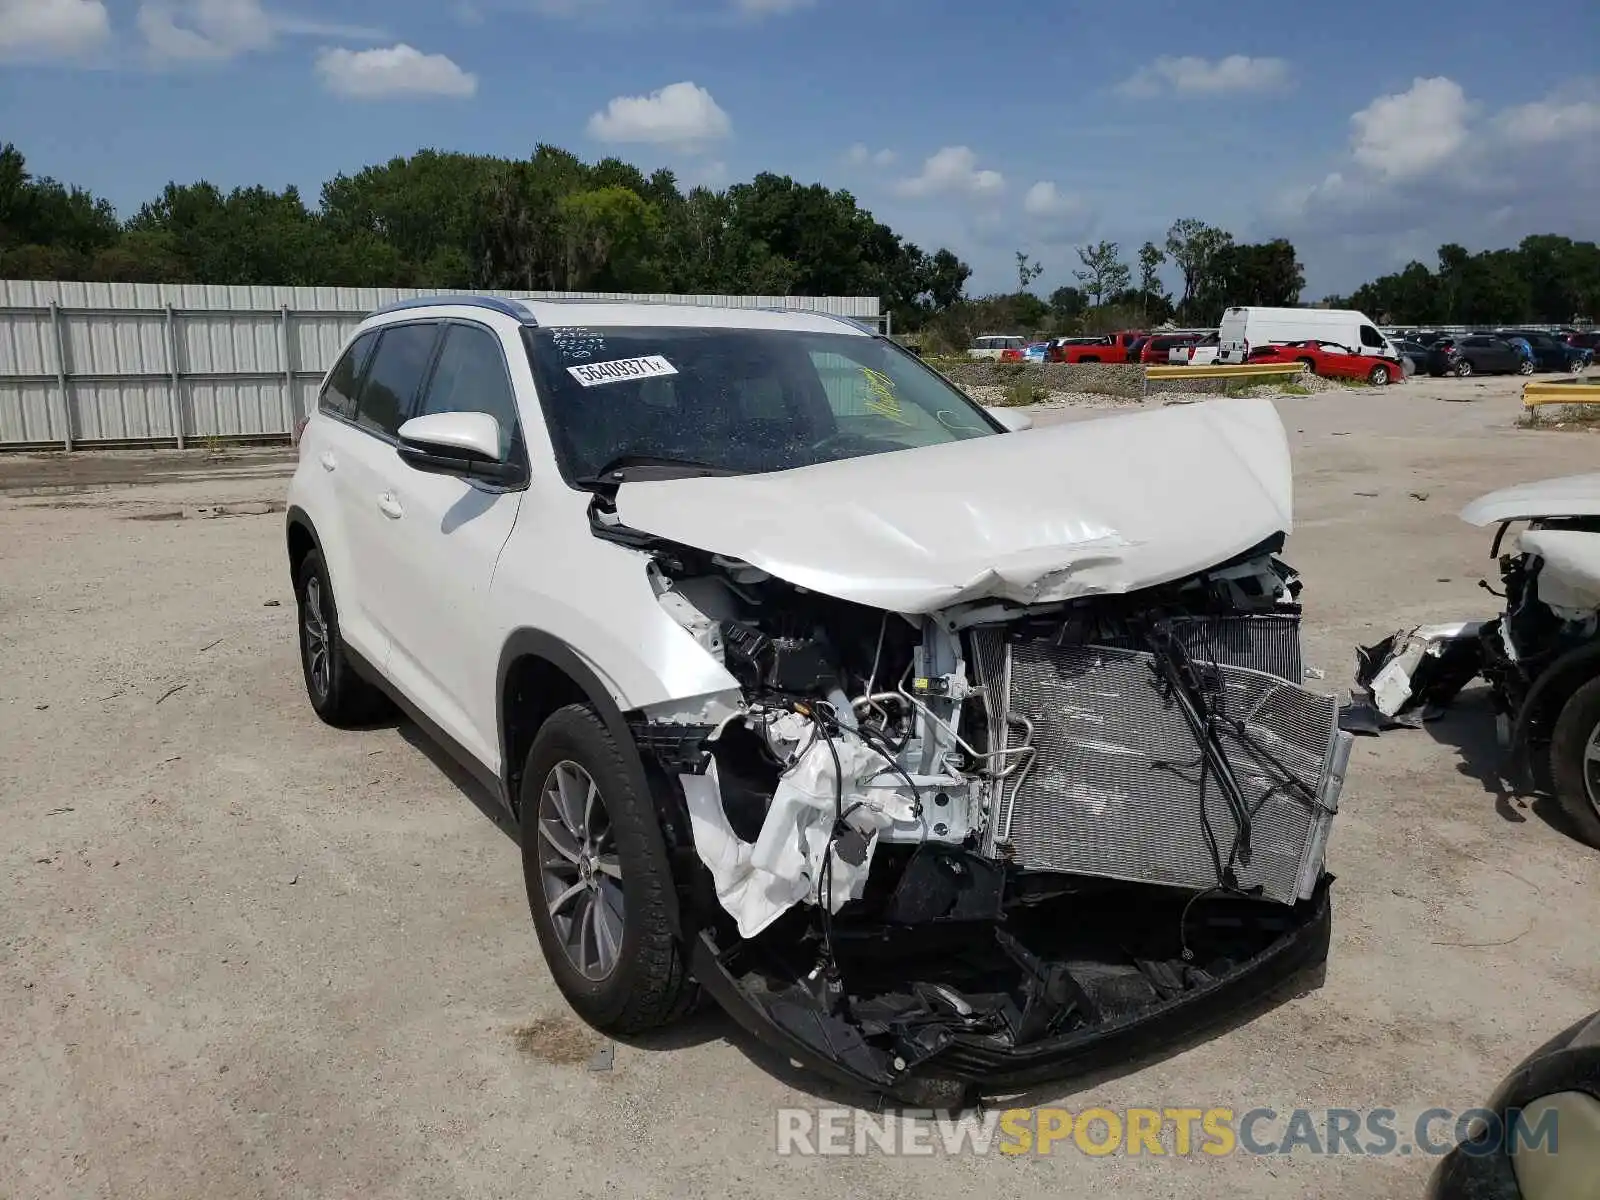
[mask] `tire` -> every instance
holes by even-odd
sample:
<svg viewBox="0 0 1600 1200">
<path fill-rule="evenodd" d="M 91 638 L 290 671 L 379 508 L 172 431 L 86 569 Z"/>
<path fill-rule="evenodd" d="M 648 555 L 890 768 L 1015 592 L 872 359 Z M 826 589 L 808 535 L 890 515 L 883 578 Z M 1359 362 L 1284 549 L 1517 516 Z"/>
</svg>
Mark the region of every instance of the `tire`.
<svg viewBox="0 0 1600 1200">
<path fill-rule="evenodd" d="M 1382 387 L 1388 384 L 1390 379 L 1390 370 L 1386 365 L 1380 364 L 1374 366 L 1368 374 L 1368 382 L 1374 386 Z"/>
<path fill-rule="evenodd" d="M 1533 374 L 1535 369 L 1534 363 L 1529 360 L 1523 360 L 1519 362 L 1517 369 L 1517 374 L 1523 376 L 1529 376 Z"/>
<path fill-rule="evenodd" d="M 1595 770 L 1589 770 L 1588 755 L 1589 745 L 1600 733 L 1600 678 L 1595 678 L 1579 688 L 1564 705 L 1553 729 L 1550 750 L 1551 775 L 1557 800 L 1580 838 L 1591 846 L 1600 848 L 1600 799 L 1600 761 L 1593 764 Z"/>
<path fill-rule="evenodd" d="M 1457 361 L 1454 367 L 1454 374 L 1459 378 L 1464 378 L 1472 376 L 1474 372 L 1474 367 L 1470 360 L 1464 358 Z"/>
<path fill-rule="evenodd" d="M 1314 360 L 1306 358 L 1302 358 L 1297 360 L 1307 373 L 1316 374 L 1316 365 Z"/>
<path fill-rule="evenodd" d="M 542 725 L 529 752 L 522 780 L 519 807 L 525 883 L 537 937 L 554 980 L 576 1015 L 601 1032 L 623 1036 L 646 1032 L 674 1021 L 693 1006 L 699 994 L 669 920 L 673 882 L 653 804 L 642 779 L 636 783 L 615 740 L 598 715 L 586 705 L 570 705 L 557 711 Z"/>
<path fill-rule="evenodd" d="M 378 722 L 393 711 L 386 695 L 356 672 L 341 636 L 334 594 L 319 550 L 311 550 L 301 563 L 296 582 L 298 637 L 303 676 L 309 700 L 320 720 L 339 728 L 357 727 Z"/>
</svg>

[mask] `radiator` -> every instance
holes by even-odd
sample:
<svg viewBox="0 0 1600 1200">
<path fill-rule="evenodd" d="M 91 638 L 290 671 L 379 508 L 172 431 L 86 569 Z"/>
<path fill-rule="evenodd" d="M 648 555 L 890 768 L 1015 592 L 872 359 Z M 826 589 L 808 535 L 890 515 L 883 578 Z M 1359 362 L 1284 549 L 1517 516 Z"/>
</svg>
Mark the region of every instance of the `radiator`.
<svg viewBox="0 0 1600 1200">
<path fill-rule="evenodd" d="M 993 744 L 1016 746 L 1029 724 L 1036 754 L 1030 765 L 996 787 L 986 849 L 1025 868 L 1128 880 L 1195 890 L 1218 886 L 1218 871 L 1205 834 L 1208 825 L 1224 865 L 1235 847 L 1237 825 L 1214 773 L 1201 789 L 1200 748 L 1177 704 L 1169 702 L 1152 654 L 1115 645 L 1058 646 L 1046 641 L 1007 638 L 1002 630 L 978 630 L 973 635 L 974 664 L 984 689 Z M 1215 685 L 1208 693 L 1217 715 L 1244 722 L 1249 741 L 1225 730 L 1222 745 L 1252 817 L 1250 852 L 1231 863 L 1240 886 L 1285 904 L 1309 897 L 1319 877 L 1352 739 L 1337 730 L 1337 701 L 1312 693 L 1283 676 L 1300 670 L 1296 618 L 1282 617 L 1287 626 L 1249 625 L 1231 617 L 1174 629 Z M 1280 674 L 1233 664 L 1239 659 L 1277 665 Z"/>
</svg>

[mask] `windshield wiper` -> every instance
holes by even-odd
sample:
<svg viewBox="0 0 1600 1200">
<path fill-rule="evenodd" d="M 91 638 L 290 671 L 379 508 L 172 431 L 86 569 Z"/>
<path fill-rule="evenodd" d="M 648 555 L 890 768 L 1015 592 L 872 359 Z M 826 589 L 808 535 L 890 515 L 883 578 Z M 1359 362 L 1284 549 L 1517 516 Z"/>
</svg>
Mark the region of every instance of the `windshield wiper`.
<svg viewBox="0 0 1600 1200">
<path fill-rule="evenodd" d="M 684 478 L 737 475 L 745 472 L 692 459 L 667 455 L 655 455 L 629 453 L 615 456 L 593 474 L 578 477 L 576 482 L 586 486 L 615 486 L 628 481 L 644 482 Z"/>
</svg>

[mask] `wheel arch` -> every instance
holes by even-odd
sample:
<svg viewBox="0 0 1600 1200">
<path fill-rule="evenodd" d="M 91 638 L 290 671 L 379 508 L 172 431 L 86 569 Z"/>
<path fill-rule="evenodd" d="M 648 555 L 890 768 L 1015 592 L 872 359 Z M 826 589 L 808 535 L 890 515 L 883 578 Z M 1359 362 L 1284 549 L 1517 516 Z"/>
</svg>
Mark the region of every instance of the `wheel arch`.
<svg viewBox="0 0 1600 1200">
<path fill-rule="evenodd" d="M 552 713 L 570 704 L 586 704 L 597 713 L 632 768 L 643 778 L 643 766 L 625 715 L 595 670 L 568 643 L 544 631 L 523 627 L 512 632 L 502 648 L 497 673 L 497 720 L 502 758 L 502 779 L 508 801 L 515 811 L 518 800 L 523 764 L 540 728 Z"/>
<path fill-rule="evenodd" d="M 497 719 L 502 755 L 500 785 L 513 818 L 519 818 L 522 775 L 527 756 L 542 725 L 557 710 L 571 704 L 586 704 L 598 715 L 617 746 L 626 770 L 632 775 L 635 792 L 656 811 L 656 821 L 647 823 L 648 836 L 654 839 L 662 861 L 672 863 L 663 823 L 670 815 L 663 812 L 656 782 L 648 771 L 625 714 L 594 668 L 567 642 L 542 630 L 524 627 L 513 631 L 502 647 L 497 678 Z M 682 937 L 683 882 L 674 868 L 673 886 L 668 889 L 668 920 L 675 935 Z"/>
<path fill-rule="evenodd" d="M 310 516 L 300 506 L 292 506 L 287 510 L 285 524 L 286 544 L 292 585 L 297 583 L 300 566 L 309 552 L 322 550 L 320 540 Z"/>
<path fill-rule="evenodd" d="M 1517 713 L 1513 744 L 1517 750 L 1526 753 L 1536 740 L 1548 741 L 1562 710 L 1574 694 L 1588 681 L 1600 676 L 1600 639 L 1575 648 L 1558 658 L 1545 669 L 1532 684 Z"/>
</svg>

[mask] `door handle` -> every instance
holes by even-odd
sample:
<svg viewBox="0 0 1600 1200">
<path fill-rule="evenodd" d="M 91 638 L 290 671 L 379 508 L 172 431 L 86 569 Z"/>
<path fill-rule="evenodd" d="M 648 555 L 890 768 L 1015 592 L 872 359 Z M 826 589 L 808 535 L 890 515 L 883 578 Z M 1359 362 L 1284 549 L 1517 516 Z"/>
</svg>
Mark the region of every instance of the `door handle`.
<svg viewBox="0 0 1600 1200">
<path fill-rule="evenodd" d="M 405 513 L 397 497 L 392 493 L 384 493 L 379 496 L 377 502 L 379 508 L 385 516 L 394 519 L 401 519 Z"/>
<path fill-rule="evenodd" d="M 324 470 L 331 472 L 335 470 L 337 466 L 337 460 L 333 453 L 325 450 L 321 455 L 319 461 Z"/>
</svg>

